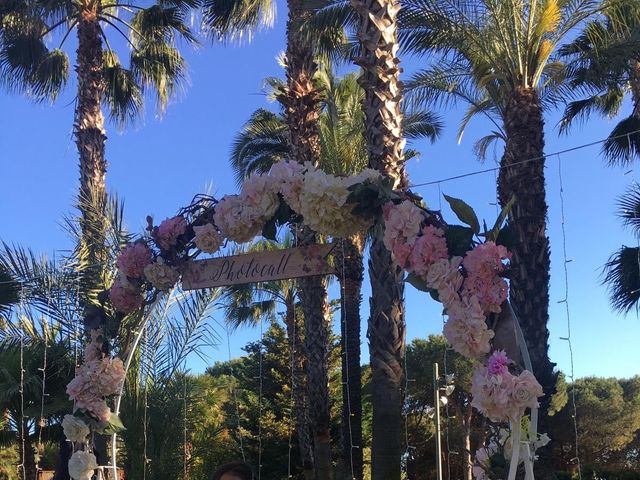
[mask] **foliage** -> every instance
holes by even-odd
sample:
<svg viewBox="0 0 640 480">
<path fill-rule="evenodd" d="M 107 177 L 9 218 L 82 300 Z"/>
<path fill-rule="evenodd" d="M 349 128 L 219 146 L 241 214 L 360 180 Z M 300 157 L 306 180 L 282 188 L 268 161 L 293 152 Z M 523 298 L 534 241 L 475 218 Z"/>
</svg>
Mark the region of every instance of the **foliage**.
<svg viewBox="0 0 640 480">
<path fill-rule="evenodd" d="M 576 401 L 579 451 L 581 462 L 586 465 L 633 471 L 640 471 L 637 455 L 637 443 L 640 430 L 640 377 L 625 379 L 587 377 L 579 380 L 568 386 L 568 393 L 570 397 L 575 393 Z M 553 417 L 552 430 L 548 433 L 554 440 L 554 453 L 559 463 L 557 467 L 562 470 L 569 470 L 575 453 L 575 439 L 573 427 L 573 404 L 569 402 Z"/>
</svg>

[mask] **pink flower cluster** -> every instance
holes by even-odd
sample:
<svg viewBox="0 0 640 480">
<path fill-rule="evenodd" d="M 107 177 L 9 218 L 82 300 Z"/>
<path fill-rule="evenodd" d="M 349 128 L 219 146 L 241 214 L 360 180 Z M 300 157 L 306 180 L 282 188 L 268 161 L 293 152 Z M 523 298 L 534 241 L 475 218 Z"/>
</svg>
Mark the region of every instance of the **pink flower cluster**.
<svg viewBox="0 0 640 480">
<path fill-rule="evenodd" d="M 143 276 L 144 268 L 152 262 L 152 257 L 153 255 L 151 250 L 144 241 L 136 241 L 138 242 L 128 244 L 119 254 L 116 263 L 119 271 L 126 276 L 132 278 L 140 278 Z"/>
<path fill-rule="evenodd" d="M 278 191 L 283 197 L 286 202 L 295 212 L 300 213 L 302 200 L 301 201 L 302 184 L 303 186 L 305 166 L 293 161 L 280 161 L 273 164 L 269 173 L 269 176 L 277 187 Z"/>
<path fill-rule="evenodd" d="M 443 230 L 432 226 L 427 226 L 422 229 L 422 235 L 417 238 L 414 243 L 409 258 L 409 266 L 415 274 L 422 277 L 426 277 L 431 267 L 437 260 L 448 259 L 448 251 L 446 241 Z"/>
<path fill-rule="evenodd" d="M 450 303 L 445 305 L 447 311 L 448 319 L 444 326 L 443 332 L 448 341 L 457 352 L 468 358 L 475 359 L 487 354 L 491 350 L 490 340 L 494 337 L 494 332 L 486 326 L 486 318 L 476 296 L 466 298 L 456 299 Z"/>
<path fill-rule="evenodd" d="M 473 397 L 472 405 L 494 422 L 500 422 L 509 420 L 518 421 L 524 415 L 526 408 L 534 408 L 538 406 L 538 398 L 544 395 L 542 388 L 530 371 L 526 370 L 516 376 L 509 372 L 508 365 L 512 363 L 506 356 L 505 352 L 497 351 L 491 355 L 486 365 L 478 365 L 473 373 L 471 392 Z"/>
<path fill-rule="evenodd" d="M 413 245 L 418 237 L 423 219 L 422 212 L 413 202 L 408 201 L 404 201 L 397 205 L 391 202 L 387 203 L 383 210 L 385 229 L 384 231 L 383 242 L 387 249 L 393 253 L 396 263 L 403 268 L 409 268 L 408 261 L 411 255 Z"/>
<path fill-rule="evenodd" d="M 498 245 L 491 241 L 480 245 L 467 253 L 464 259 L 463 264 L 467 275 L 464 282 L 464 295 L 476 295 L 485 313 L 500 313 L 500 307 L 507 297 L 508 289 L 507 283 L 500 275 L 505 269 L 503 261 L 511 259 L 511 255 L 504 246 Z"/>
<path fill-rule="evenodd" d="M 109 297 L 112 304 L 116 310 L 122 313 L 127 314 L 131 313 L 139 308 L 143 305 L 144 299 L 140 292 L 140 288 L 134 286 L 124 278 L 119 276 L 109 290 Z"/>
<path fill-rule="evenodd" d="M 166 219 L 159 225 L 155 233 L 155 241 L 160 248 L 164 250 L 169 250 L 177 244 L 177 238 L 185 233 L 187 226 L 187 220 L 182 216 L 179 215 L 174 217 Z"/>
<path fill-rule="evenodd" d="M 101 422 L 108 422 L 111 412 L 104 398 L 118 393 L 124 381 L 125 373 L 123 362 L 118 358 L 111 358 L 101 351 L 100 331 L 92 331 L 92 339 L 86 349 L 82 365 L 76 369 L 75 378 L 67 385 L 67 394 L 75 403 L 75 408 L 83 410 L 94 418 Z"/>
</svg>

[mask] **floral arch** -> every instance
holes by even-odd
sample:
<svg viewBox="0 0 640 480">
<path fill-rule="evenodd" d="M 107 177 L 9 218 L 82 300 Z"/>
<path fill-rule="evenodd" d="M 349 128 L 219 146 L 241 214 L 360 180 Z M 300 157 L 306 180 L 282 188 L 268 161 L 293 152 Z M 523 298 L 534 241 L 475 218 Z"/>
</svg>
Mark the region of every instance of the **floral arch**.
<svg viewBox="0 0 640 480">
<path fill-rule="evenodd" d="M 523 337 L 508 302 L 508 263 L 511 257 L 507 248 L 508 228 L 503 226 L 511 204 L 505 208 L 492 228 L 482 228 L 473 209 L 461 200 L 444 196 L 463 225 L 447 224 L 439 212 L 428 210 L 420 198 L 410 192 L 396 192 L 378 172 L 368 169 L 353 177 L 339 177 L 327 174 L 311 165 L 284 161 L 276 163 L 268 173 L 247 178 L 238 195 L 228 195 L 219 200 L 206 196 L 199 196 L 175 216 L 155 226 L 150 216 L 146 234 L 127 245 L 117 258 L 118 278 L 104 295 L 97 316 L 105 319 L 108 312 L 121 319 L 154 302 L 159 293 L 173 288 L 187 267 L 201 254 L 215 254 L 226 242 L 245 243 L 260 235 L 275 239 L 278 226 L 303 224 L 324 235 L 341 239 L 379 225 L 372 234 L 380 236 L 399 266 L 407 272 L 406 281 L 441 303 L 447 318 L 443 333 L 454 350 L 476 363 L 472 383 L 473 406 L 491 421 L 510 424 L 496 439 L 475 452 L 474 477 L 487 480 L 494 456 L 499 453 L 509 460 L 508 480 L 514 480 L 518 465 L 524 463 L 527 480 L 533 480 L 533 464 L 536 449 L 549 440 L 536 432 L 538 399 L 544 393 L 532 373 Z M 100 318 L 92 324 L 83 362 L 66 391 L 74 402 L 74 414 L 65 416 L 64 431 L 74 450 L 70 463 L 70 475 L 77 480 L 89 479 L 98 466 L 88 439 L 93 433 L 111 435 L 115 453 L 115 435 L 124 427 L 118 417 L 123 382 L 137 342 L 120 359 L 112 353 L 111 340 L 103 332 Z M 106 402 L 115 397 L 113 412 Z"/>
</svg>

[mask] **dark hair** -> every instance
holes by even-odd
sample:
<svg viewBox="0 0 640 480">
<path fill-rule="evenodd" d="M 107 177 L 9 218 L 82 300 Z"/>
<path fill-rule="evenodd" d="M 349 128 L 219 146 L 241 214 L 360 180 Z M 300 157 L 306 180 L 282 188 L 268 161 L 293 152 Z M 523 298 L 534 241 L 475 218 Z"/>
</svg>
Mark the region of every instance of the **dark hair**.
<svg viewBox="0 0 640 480">
<path fill-rule="evenodd" d="M 242 480 L 253 480 L 253 473 L 251 467 L 245 462 L 238 461 L 234 462 L 228 463 L 222 466 L 213 473 L 211 480 L 220 480 L 223 474 L 231 474 L 237 476 Z"/>
</svg>

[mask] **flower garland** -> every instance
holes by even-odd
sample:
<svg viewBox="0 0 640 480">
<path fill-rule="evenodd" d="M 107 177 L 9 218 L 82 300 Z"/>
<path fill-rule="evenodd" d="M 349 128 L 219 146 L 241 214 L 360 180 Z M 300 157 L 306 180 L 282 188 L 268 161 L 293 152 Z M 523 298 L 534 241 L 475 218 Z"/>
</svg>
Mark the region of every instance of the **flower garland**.
<svg viewBox="0 0 640 480">
<path fill-rule="evenodd" d="M 284 161 L 275 164 L 267 174 L 252 176 L 245 181 L 239 194 L 223 196 L 219 201 L 202 195 L 178 214 L 154 226 L 152 217 L 147 218 L 147 234 L 126 246 L 117 257 L 118 277 L 102 298 L 103 320 L 109 308 L 118 320 L 152 302 L 160 292 L 167 292 L 179 281 L 181 267 L 201 253 L 214 254 L 228 242 L 245 243 L 259 235 L 275 239 L 278 225 L 301 222 L 320 234 L 342 238 L 367 230 L 382 216 L 384 229 L 377 232 L 399 266 L 408 272 L 407 281 L 442 303 L 447 316 L 443 334 L 455 350 L 475 362 L 472 389 L 474 407 L 493 421 L 520 424 L 527 408 L 536 408 L 542 389 L 531 372 L 521 369 L 502 351 L 491 348 L 494 332 L 487 324 L 500 313 L 508 295 L 508 285 L 504 278 L 511 255 L 499 241 L 506 210 L 501 215 L 493 229 L 481 234 L 478 221 L 472 209 L 462 201 L 445 196 L 456 214 L 467 226 L 447 225 L 438 214 L 420 206 L 420 200 L 411 194 L 393 192 L 390 183 L 373 170 L 367 169 L 355 176 L 341 177 L 328 174 L 308 164 Z M 67 390 L 75 403 L 76 417 L 65 418 L 67 439 L 79 445 L 72 459 L 74 480 L 84 480 L 96 461 L 87 447 L 89 432 L 114 432 L 123 427 L 104 401 L 118 391 L 126 373 L 121 361 L 108 355 L 107 343 L 100 331 L 93 331 L 82 365 Z M 478 453 L 480 465 L 488 454 L 486 449 Z M 472 240 L 485 236 L 484 243 Z"/>
</svg>

